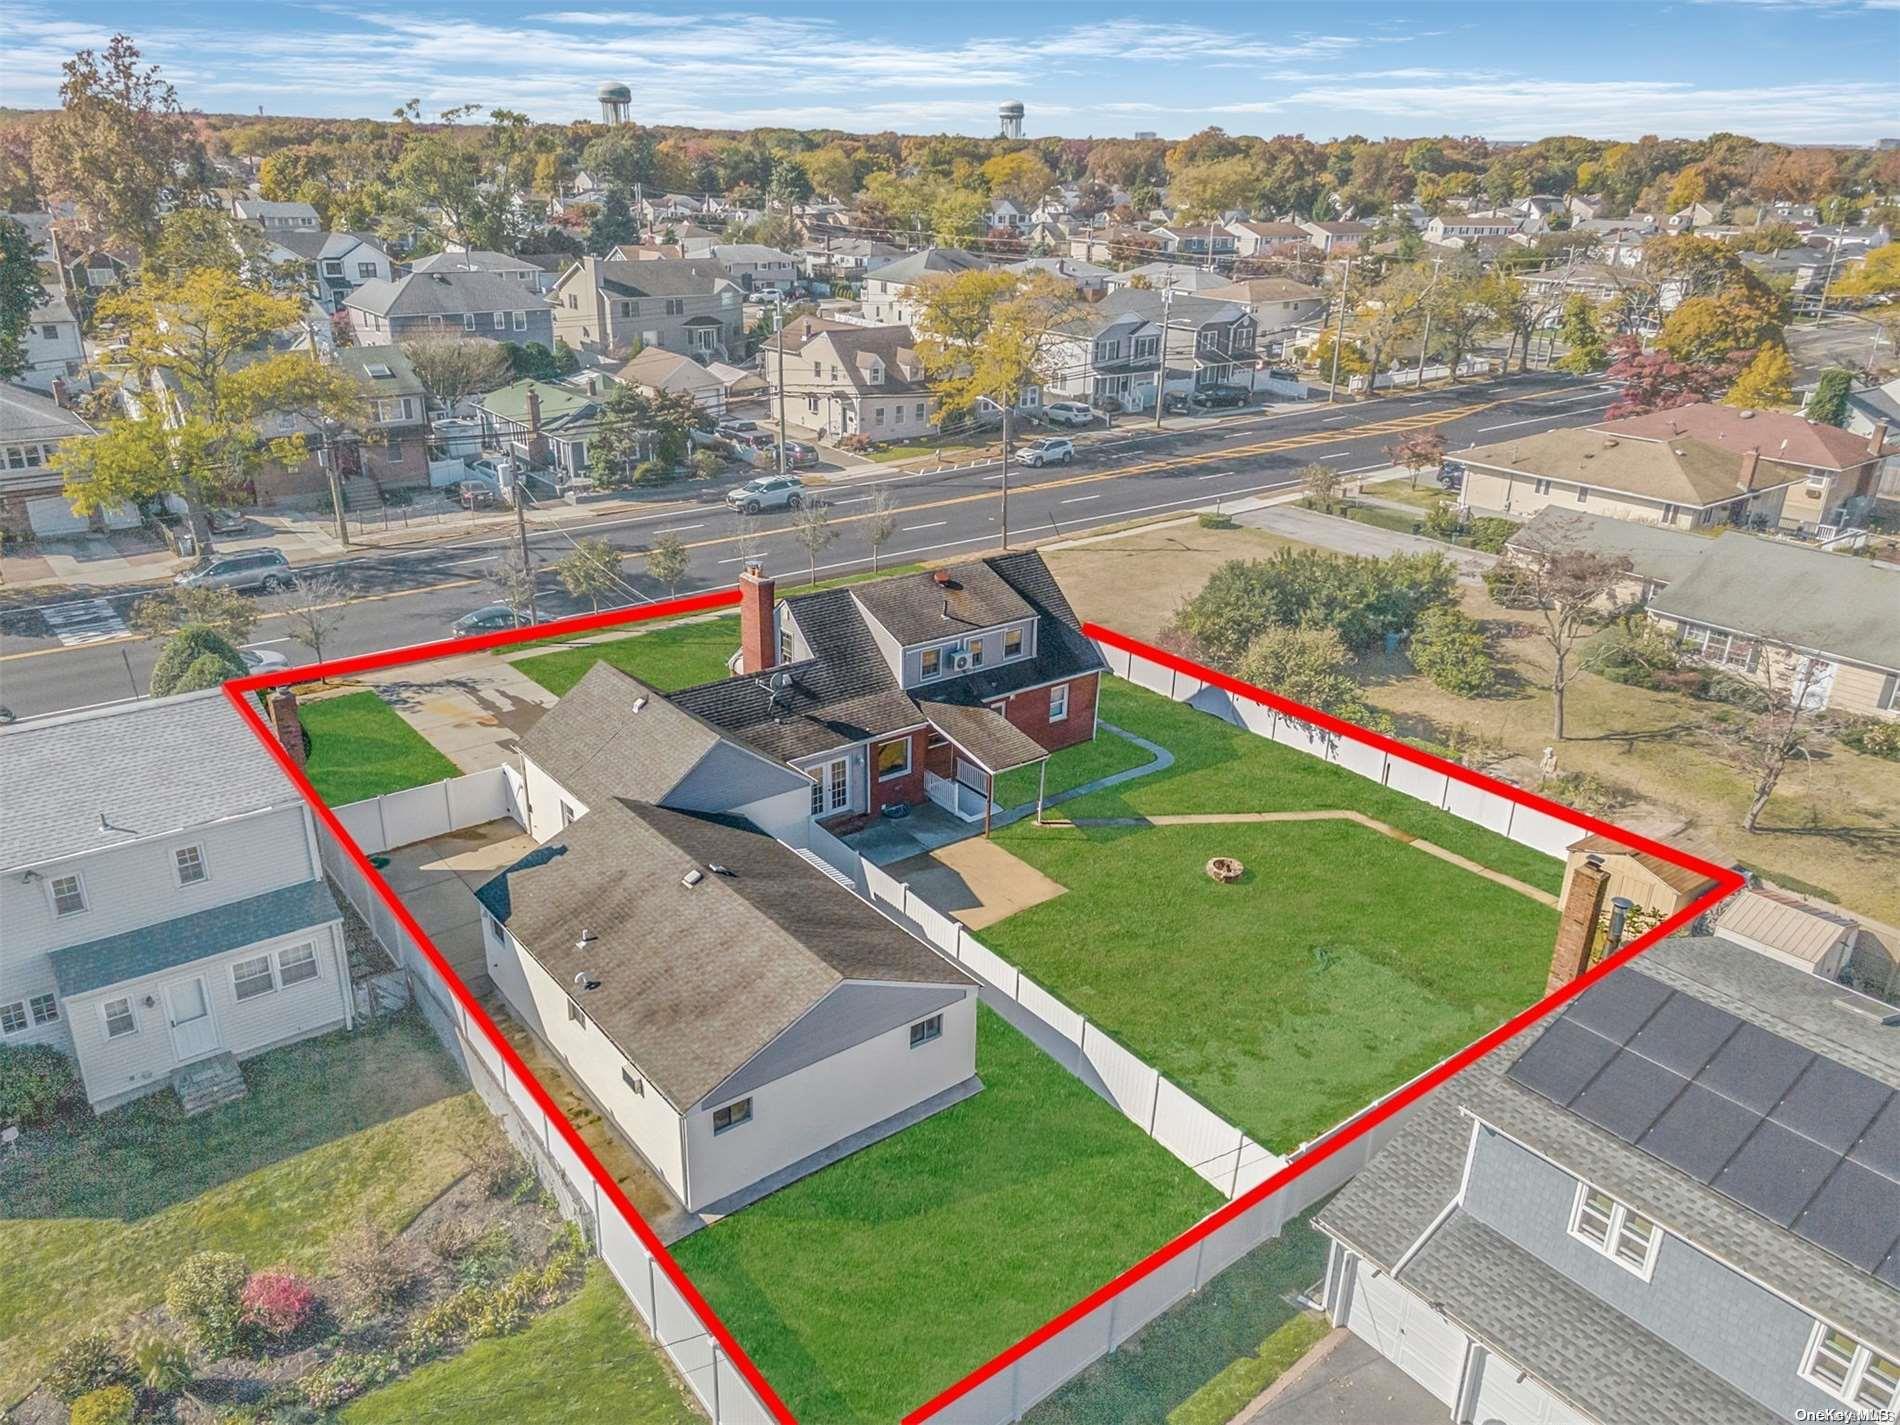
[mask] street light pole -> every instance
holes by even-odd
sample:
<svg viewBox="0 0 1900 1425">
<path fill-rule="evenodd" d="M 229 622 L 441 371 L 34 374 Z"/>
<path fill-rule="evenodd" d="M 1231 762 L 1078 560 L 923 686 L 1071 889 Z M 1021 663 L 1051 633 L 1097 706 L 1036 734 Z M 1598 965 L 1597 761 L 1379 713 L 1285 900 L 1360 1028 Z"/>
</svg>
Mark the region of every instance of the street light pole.
<svg viewBox="0 0 1900 1425">
<path fill-rule="evenodd" d="M 1421 341 L 1415 388 L 1422 389 L 1429 345 L 1432 316 L 1432 309 L 1427 305 L 1425 309 L 1425 321 Z M 1424 304 L 1438 280 L 1443 258 L 1433 258 L 1434 274 L 1421 295 L 1420 302 Z M 1457 379 L 1454 371 L 1453 380 Z"/>
</svg>

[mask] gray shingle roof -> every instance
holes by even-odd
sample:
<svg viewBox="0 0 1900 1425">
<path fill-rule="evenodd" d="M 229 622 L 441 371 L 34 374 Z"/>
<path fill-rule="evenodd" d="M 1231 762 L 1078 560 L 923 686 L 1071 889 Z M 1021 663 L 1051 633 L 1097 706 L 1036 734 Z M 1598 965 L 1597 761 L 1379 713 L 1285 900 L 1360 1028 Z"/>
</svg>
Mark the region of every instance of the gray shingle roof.
<svg viewBox="0 0 1900 1425">
<path fill-rule="evenodd" d="M 723 286 L 736 286 L 719 262 L 710 258 L 678 258 L 643 261 L 613 261 L 588 259 L 580 279 L 584 281 L 589 270 L 595 274 L 600 286 L 620 296 L 637 297 L 647 296 L 676 297 L 713 294 Z"/>
<path fill-rule="evenodd" d="M 898 286 L 911 285 L 932 274 L 952 274 L 992 266 L 988 259 L 964 250 L 952 248 L 929 247 L 868 273 L 866 280 Z"/>
<path fill-rule="evenodd" d="M 1660 614 L 1788 643 L 1797 648 L 1853 660 L 1888 670 L 1900 670 L 1900 573 L 1863 560 L 1738 533 L 1723 533 L 1689 573 L 1653 598 L 1649 607 Z"/>
<path fill-rule="evenodd" d="M 111 936 L 54 950 L 49 955 L 61 996 L 80 994 L 233 951 L 265 940 L 327 925 L 342 918 L 327 882 L 318 878 Z"/>
<path fill-rule="evenodd" d="M 999 773 L 1045 760 L 1051 753 L 987 706 L 949 703 L 920 699 L 917 704 L 924 717 L 972 759 L 992 773 Z"/>
<path fill-rule="evenodd" d="M 377 397 L 425 394 L 425 387 L 401 347 L 395 345 L 339 347 L 334 355 L 336 363 L 358 379 L 370 396 Z M 388 375 L 371 374 L 371 367 L 387 370 Z"/>
<path fill-rule="evenodd" d="M 840 984 L 850 981 L 967 985 L 973 982 L 957 968 L 788 848 L 739 818 L 674 811 L 638 802 L 607 800 L 477 892 L 488 908 L 676 1109 L 696 1104 Z M 574 985 L 583 969 L 598 985 L 591 990 Z M 577 948 L 583 930 L 596 936 L 585 950 Z M 683 877 L 697 868 L 700 879 L 688 886 Z"/>
<path fill-rule="evenodd" d="M 993 569 L 983 561 L 972 561 L 936 571 L 873 581 L 853 586 L 852 593 L 859 605 L 899 643 L 910 645 L 950 637 L 1032 617 L 1033 612 L 1026 600 Z"/>
<path fill-rule="evenodd" d="M 295 789 L 218 689 L 29 721 L 0 732 L 0 870 L 49 862 L 299 801 Z"/>
<path fill-rule="evenodd" d="M 74 413 L 61 407 L 48 396 L 20 385 L 5 383 L 0 385 L 0 440 L 7 443 L 26 442 L 53 443 L 71 436 L 93 434 L 91 426 Z"/>
<path fill-rule="evenodd" d="M 492 273 L 457 270 L 414 274 L 392 281 L 376 280 L 364 283 L 345 299 L 348 307 L 386 317 L 456 315 L 471 312 L 548 310 L 550 304 L 525 281 Z"/>
<path fill-rule="evenodd" d="M 1644 578 L 1673 582 L 1687 574 L 1714 543 L 1707 537 L 1638 520 L 1616 519 L 1593 514 L 1547 507 L 1539 511 L 1506 541 L 1511 549 L 1544 553 L 1580 549 L 1610 557 L 1628 557 L 1632 572 Z"/>
</svg>

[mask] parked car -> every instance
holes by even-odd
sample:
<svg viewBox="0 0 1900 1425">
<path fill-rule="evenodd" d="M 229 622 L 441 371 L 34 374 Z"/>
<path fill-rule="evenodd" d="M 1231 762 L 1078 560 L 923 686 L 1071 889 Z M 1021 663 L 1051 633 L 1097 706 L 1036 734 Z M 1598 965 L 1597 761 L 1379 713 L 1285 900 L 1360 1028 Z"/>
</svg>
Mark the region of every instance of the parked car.
<svg viewBox="0 0 1900 1425">
<path fill-rule="evenodd" d="M 1211 385 L 1198 388 L 1191 395 L 1191 404 L 1202 409 L 1217 409 L 1242 407 L 1247 404 L 1250 393 L 1246 388 L 1232 385 Z"/>
<path fill-rule="evenodd" d="M 802 500 L 803 484 L 799 477 L 789 474 L 784 476 L 773 475 L 755 479 L 726 492 L 725 499 L 727 504 L 747 515 L 754 515 L 766 510 L 783 508 L 793 510 L 798 508 Z"/>
<path fill-rule="evenodd" d="M 816 465 L 819 460 L 819 453 L 816 447 L 810 444 L 789 439 L 785 443 L 787 468 L 803 468 Z"/>
<path fill-rule="evenodd" d="M 451 624 L 451 635 L 459 638 L 531 625 L 531 621 L 527 614 L 504 603 L 493 603 L 474 610 Z"/>
<path fill-rule="evenodd" d="M 463 480 L 454 487 L 454 496 L 464 509 L 471 510 L 494 508 L 501 504 L 500 494 L 492 485 L 476 480 Z"/>
<path fill-rule="evenodd" d="M 242 591 L 257 589 L 268 593 L 288 588 L 296 581 L 285 555 L 277 548 L 262 548 L 226 555 L 210 555 L 195 566 L 174 576 L 175 586 L 195 588 L 218 588 Z"/>
<path fill-rule="evenodd" d="M 1026 466 L 1039 467 L 1051 464 L 1069 464 L 1074 460 L 1076 451 L 1073 442 L 1065 437 L 1046 437 L 1027 444 L 1018 451 L 1020 463 Z"/>
<path fill-rule="evenodd" d="M 289 666 L 287 658 L 283 655 L 272 650 L 245 648 L 237 650 L 240 658 L 249 674 L 276 672 Z"/>
<path fill-rule="evenodd" d="M 716 429 L 718 434 L 731 438 L 743 434 L 758 432 L 761 428 L 756 421 L 748 419 L 727 419 L 719 422 Z"/>
<path fill-rule="evenodd" d="M 247 527 L 248 521 L 246 516 L 240 512 L 226 508 L 213 508 L 207 515 L 208 527 L 214 535 L 232 535 L 240 533 Z"/>
<path fill-rule="evenodd" d="M 1086 426 L 1095 423 L 1099 414 L 1086 404 L 1074 402 L 1054 402 L 1043 408 L 1049 423 L 1074 427 Z"/>
<path fill-rule="evenodd" d="M 1447 460 L 1442 462 L 1436 478 L 1440 487 L 1448 491 L 1456 491 L 1461 489 L 1465 475 L 1465 467 L 1457 461 Z"/>
</svg>

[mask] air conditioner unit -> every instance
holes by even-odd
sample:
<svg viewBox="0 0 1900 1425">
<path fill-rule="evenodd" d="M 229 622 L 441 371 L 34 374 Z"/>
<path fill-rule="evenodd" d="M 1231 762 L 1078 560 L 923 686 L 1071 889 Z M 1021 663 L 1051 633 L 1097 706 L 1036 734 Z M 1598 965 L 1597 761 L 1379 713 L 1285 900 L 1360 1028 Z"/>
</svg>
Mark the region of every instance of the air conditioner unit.
<svg viewBox="0 0 1900 1425">
<path fill-rule="evenodd" d="M 970 655 L 966 652 L 958 651 L 952 654 L 951 663 L 953 671 L 960 672 L 967 671 L 971 665 Z"/>
</svg>

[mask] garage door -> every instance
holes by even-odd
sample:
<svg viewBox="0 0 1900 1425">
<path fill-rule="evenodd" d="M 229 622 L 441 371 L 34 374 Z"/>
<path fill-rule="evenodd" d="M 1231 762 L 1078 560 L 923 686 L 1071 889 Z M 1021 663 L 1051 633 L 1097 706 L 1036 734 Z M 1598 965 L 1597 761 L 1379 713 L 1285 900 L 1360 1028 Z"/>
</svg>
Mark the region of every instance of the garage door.
<svg viewBox="0 0 1900 1425">
<path fill-rule="evenodd" d="M 1449 1406 L 1453 1402 L 1462 1369 L 1466 1339 L 1463 1332 L 1386 1274 L 1377 1274 L 1367 1262 L 1359 1260 L 1346 1325 Z"/>
<path fill-rule="evenodd" d="M 1590 1425 L 1588 1418 L 1579 1414 L 1555 1397 L 1534 1379 L 1523 1375 L 1517 1366 L 1501 1356 L 1487 1355 L 1483 1364 L 1474 1419 L 1478 1425 Z"/>
<path fill-rule="evenodd" d="M 41 537 L 58 537 L 85 533 L 90 526 L 86 517 L 75 514 L 67 500 L 59 495 L 26 500 L 25 505 L 29 525 L 35 535 Z"/>
</svg>

